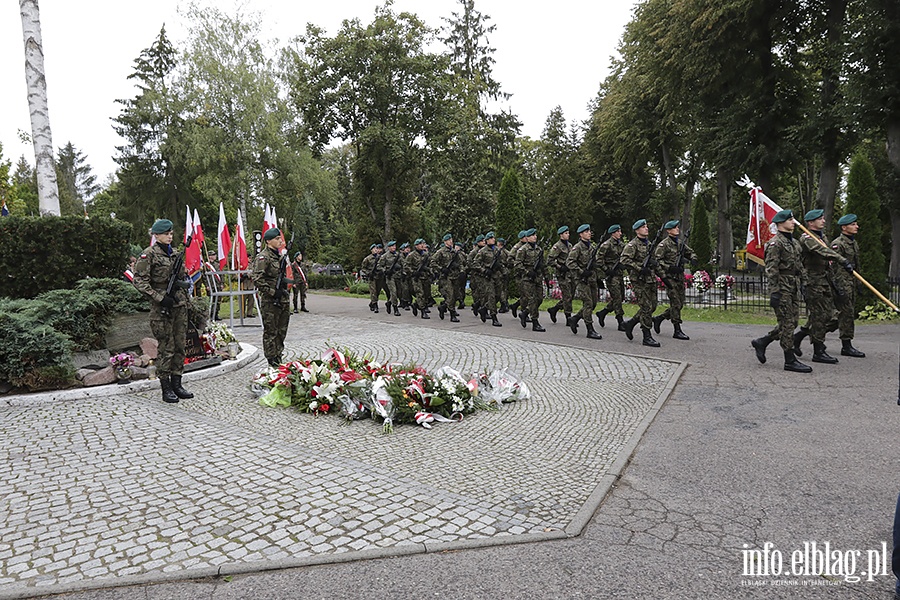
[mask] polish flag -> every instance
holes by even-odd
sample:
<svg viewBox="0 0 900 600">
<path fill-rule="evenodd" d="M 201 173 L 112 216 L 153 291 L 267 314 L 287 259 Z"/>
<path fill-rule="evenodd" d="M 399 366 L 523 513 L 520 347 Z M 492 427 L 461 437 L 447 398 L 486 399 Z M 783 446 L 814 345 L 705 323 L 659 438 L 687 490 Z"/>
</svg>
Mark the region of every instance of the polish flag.
<svg viewBox="0 0 900 600">
<path fill-rule="evenodd" d="M 273 226 L 271 222 L 271 209 L 267 202 L 264 209 L 264 215 L 262 227 L 262 234 L 264 235 L 267 230 Z"/>
<path fill-rule="evenodd" d="M 242 223 L 240 210 L 238 208 L 237 215 L 237 221 L 234 245 L 232 249 L 232 259 L 231 261 L 233 270 L 246 270 L 249 265 L 249 259 L 246 248 L 246 244 L 244 230 Z"/>
<path fill-rule="evenodd" d="M 199 217 L 198 211 L 195 208 L 193 215 L 193 234 L 195 242 L 201 247 L 205 239 Z"/>
<path fill-rule="evenodd" d="M 220 271 L 228 269 L 228 257 L 230 256 L 232 245 L 230 234 L 225 215 L 223 203 L 220 202 L 220 208 L 218 228 L 218 249 L 217 256 Z"/>
<path fill-rule="evenodd" d="M 187 244 L 190 237 L 191 242 L 189 246 L 186 246 L 184 256 L 184 267 L 189 276 L 192 276 L 200 271 L 202 266 L 200 251 L 200 246 L 195 238 L 193 238 L 196 226 L 191 215 L 190 207 L 188 206 L 186 210 L 186 221 L 184 239 L 184 243 Z"/>
<path fill-rule="evenodd" d="M 772 218 L 783 209 L 764 194 L 761 188 L 746 180 L 737 182 L 750 188 L 749 221 L 746 245 L 747 253 L 764 260 L 765 244 L 777 234 L 777 227 L 772 222 Z"/>
</svg>

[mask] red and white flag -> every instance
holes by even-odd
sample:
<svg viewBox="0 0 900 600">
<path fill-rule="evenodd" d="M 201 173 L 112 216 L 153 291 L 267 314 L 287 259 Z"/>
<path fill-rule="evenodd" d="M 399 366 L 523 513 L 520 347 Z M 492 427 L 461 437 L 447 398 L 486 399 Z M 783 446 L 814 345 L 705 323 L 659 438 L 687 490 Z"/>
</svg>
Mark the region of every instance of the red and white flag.
<svg viewBox="0 0 900 600">
<path fill-rule="evenodd" d="M 264 215 L 262 227 L 262 234 L 264 235 L 269 228 L 273 227 L 272 223 L 271 210 L 270 206 L 266 202 L 264 210 Z"/>
<path fill-rule="evenodd" d="M 237 221 L 234 245 L 232 249 L 232 268 L 235 270 L 246 270 L 249 265 L 249 259 L 246 248 L 246 241 L 240 211 L 238 208 L 237 215 Z"/>
<path fill-rule="evenodd" d="M 202 247 L 202 245 L 205 240 L 199 217 L 198 211 L 195 208 L 193 215 L 193 233 L 194 239 L 198 245 Z"/>
<path fill-rule="evenodd" d="M 218 250 L 217 254 L 219 270 L 226 270 L 228 267 L 229 257 L 231 252 L 232 244 L 230 234 L 225 216 L 223 203 L 220 202 L 220 207 L 218 229 Z"/>
<path fill-rule="evenodd" d="M 771 219 L 783 209 L 764 194 L 761 188 L 755 185 L 746 177 L 737 183 L 750 188 L 749 221 L 746 245 L 747 253 L 764 260 L 765 244 L 776 235 L 777 230 Z"/>
<path fill-rule="evenodd" d="M 184 238 L 184 243 L 187 244 L 190 238 L 191 244 L 186 246 L 184 256 L 184 268 L 188 275 L 192 277 L 201 270 L 202 266 L 200 249 L 200 245 L 194 237 L 195 229 L 195 225 L 191 213 L 190 207 L 188 205 L 186 215 L 186 222 Z"/>
</svg>

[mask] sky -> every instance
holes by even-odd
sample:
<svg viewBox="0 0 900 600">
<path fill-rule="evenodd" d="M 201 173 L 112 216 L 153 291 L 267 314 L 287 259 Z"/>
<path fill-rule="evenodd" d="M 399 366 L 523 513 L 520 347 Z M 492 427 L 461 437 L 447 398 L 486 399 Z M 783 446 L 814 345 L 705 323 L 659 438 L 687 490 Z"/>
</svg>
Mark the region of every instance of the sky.
<svg viewBox="0 0 900 600">
<path fill-rule="evenodd" d="M 122 109 L 114 100 L 134 97 L 137 90 L 127 78 L 139 53 L 152 44 L 163 23 L 173 44 L 183 40 L 187 27 L 178 7 L 188 5 L 185 0 L 155 0 L 151 2 L 123 2 L 119 0 L 40 0 L 40 10 L 50 117 L 54 146 L 57 150 L 70 142 L 85 155 L 100 183 L 117 168 L 112 158 L 123 141 L 113 130 L 111 121 Z M 523 134 L 538 139 L 551 111 L 559 105 L 568 123 L 588 118 L 588 107 L 609 71 L 624 29 L 631 16 L 636 0 L 605 0 L 601 2 L 566 0 L 529 4 L 511 0 L 476 0 L 475 7 L 497 27 L 487 40 L 495 50 L 494 78 L 511 97 L 503 106 L 519 116 Z M 33 145 L 20 142 L 19 131 L 31 133 L 24 70 L 24 48 L 18 2 L 0 2 L 0 140 L 3 159 L 16 163 L 21 155 L 34 165 Z M 265 38 L 284 42 L 305 30 L 306 23 L 314 23 L 333 36 L 344 19 L 358 18 L 364 24 L 370 23 L 381 0 L 242 0 L 241 10 L 261 13 Z M 394 12 L 414 12 L 429 26 L 439 28 L 452 13 L 462 11 L 458 0 L 394 0 Z M 214 4 L 231 13 L 236 5 L 229 0 Z"/>
</svg>

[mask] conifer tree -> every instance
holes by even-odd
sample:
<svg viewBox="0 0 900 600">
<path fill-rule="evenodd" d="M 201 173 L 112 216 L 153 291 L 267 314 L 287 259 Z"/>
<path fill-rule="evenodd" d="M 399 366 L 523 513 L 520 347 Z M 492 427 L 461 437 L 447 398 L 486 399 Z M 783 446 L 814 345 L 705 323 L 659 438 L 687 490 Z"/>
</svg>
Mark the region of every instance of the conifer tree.
<svg viewBox="0 0 900 600">
<path fill-rule="evenodd" d="M 882 224 L 879 217 L 880 207 L 874 168 L 864 153 L 859 152 L 852 158 L 847 184 L 847 213 L 853 213 L 857 215 L 859 226 L 859 233 L 856 237 L 860 252 L 860 264 L 855 266 L 857 271 L 874 286 L 878 287 L 882 285 L 886 276 L 886 265 L 884 249 L 881 243 Z M 857 303 L 858 308 L 874 302 L 874 296 L 867 288 L 861 287 Z"/>
<path fill-rule="evenodd" d="M 710 265 L 712 244 L 711 243 L 708 213 L 706 205 L 702 197 L 697 197 L 694 201 L 690 239 L 690 244 L 696 255 L 697 255 L 698 267 L 705 269 Z"/>
<path fill-rule="evenodd" d="M 524 193 L 522 185 L 515 170 L 510 167 L 503 177 L 498 194 L 495 223 L 496 227 L 495 231 L 498 237 L 504 237 L 508 240 L 515 240 L 518 232 L 525 228 Z"/>
</svg>

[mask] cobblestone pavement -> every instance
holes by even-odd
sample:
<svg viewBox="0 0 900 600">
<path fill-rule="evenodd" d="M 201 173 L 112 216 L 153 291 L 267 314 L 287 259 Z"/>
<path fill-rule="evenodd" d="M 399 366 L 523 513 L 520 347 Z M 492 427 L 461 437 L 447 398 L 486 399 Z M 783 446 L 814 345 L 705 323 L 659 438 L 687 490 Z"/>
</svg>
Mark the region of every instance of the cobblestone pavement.
<svg viewBox="0 0 900 600">
<path fill-rule="evenodd" d="M 403 425 L 386 437 L 372 420 L 345 424 L 339 419 L 259 406 L 247 385 L 261 361 L 220 377 L 189 384 L 196 397 L 173 407 L 159 402 L 158 391 L 0 410 L 0 598 L 103 585 L 110 580 L 152 581 L 174 575 L 211 575 L 224 566 L 408 546 L 506 538 L 563 531 L 571 524 L 624 449 L 630 454 L 634 439 L 679 370 L 679 363 L 463 332 L 382 324 L 340 317 L 319 316 L 313 335 L 293 335 L 287 342 L 291 356 L 315 355 L 332 344 L 384 360 L 415 361 L 433 369 L 447 364 L 464 372 L 509 368 L 528 383 L 534 397 L 493 412 L 481 412 L 455 424 L 438 424 L 431 431 Z"/>
</svg>

